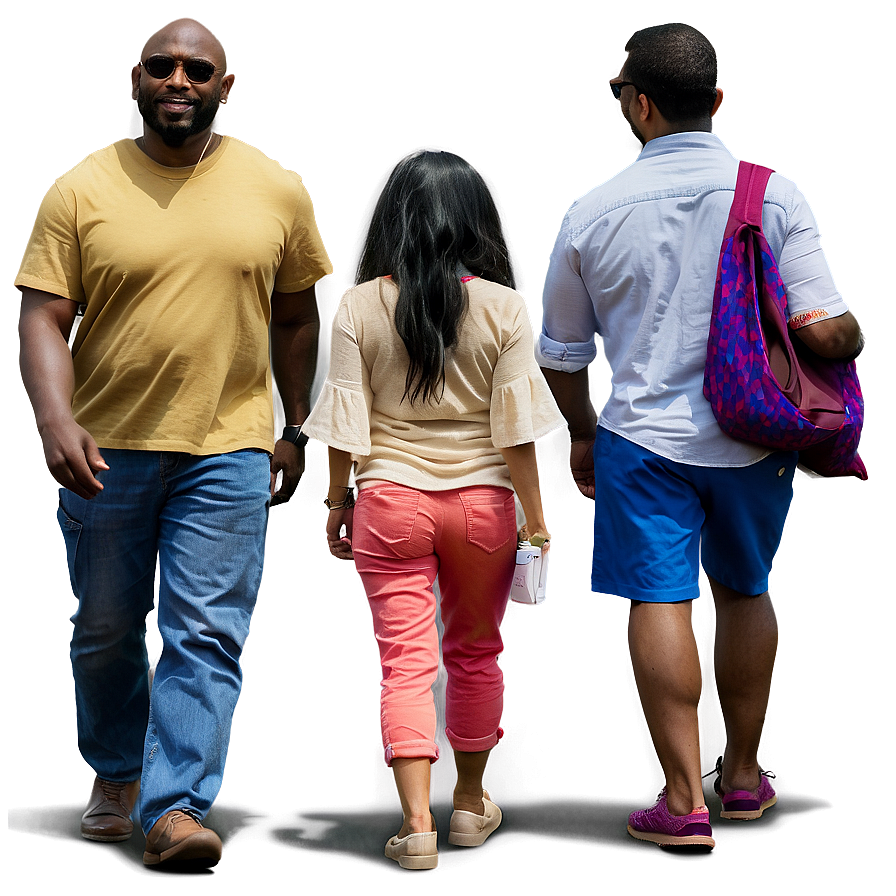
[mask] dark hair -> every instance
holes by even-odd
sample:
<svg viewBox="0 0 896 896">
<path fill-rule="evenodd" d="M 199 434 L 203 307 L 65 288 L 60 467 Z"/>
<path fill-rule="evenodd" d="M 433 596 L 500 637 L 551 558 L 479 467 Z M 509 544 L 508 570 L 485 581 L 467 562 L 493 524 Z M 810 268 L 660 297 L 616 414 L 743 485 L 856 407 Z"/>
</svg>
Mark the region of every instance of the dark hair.
<svg viewBox="0 0 896 896">
<path fill-rule="evenodd" d="M 399 289 L 394 322 L 410 358 L 403 395 L 413 404 L 417 399 L 438 401 L 444 389 L 446 352 L 455 345 L 467 303 L 466 289 L 460 278 L 461 265 L 472 274 L 512 288 L 516 285 L 497 210 L 483 178 L 463 159 L 449 152 L 421 151 L 404 158 L 393 170 L 377 202 L 357 270 L 356 284 L 390 274 Z"/>
<path fill-rule="evenodd" d="M 717 62 L 714 48 L 705 36 L 693 27 L 678 22 L 643 29 L 633 34 L 624 48 L 629 54 L 623 69 L 625 80 L 634 83 L 638 89 L 649 97 L 666 120 L 673 123 L 707 119 L 711 114 L 716 96 Z"/>
</svg>

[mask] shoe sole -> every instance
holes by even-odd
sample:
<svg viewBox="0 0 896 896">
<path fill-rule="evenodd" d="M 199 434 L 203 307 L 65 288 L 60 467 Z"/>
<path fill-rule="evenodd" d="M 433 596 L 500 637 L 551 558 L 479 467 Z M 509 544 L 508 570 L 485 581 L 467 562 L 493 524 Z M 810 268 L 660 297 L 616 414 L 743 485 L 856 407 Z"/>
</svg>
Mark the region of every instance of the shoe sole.
<svg viewBox="0 0 896 896">
<path fill-rule="evenodd" d="M 658 833 L 638 831 L 628 824 L 627 831 L 633 838 L 647 842 L 651 842 L 662 847 L 702 847 L 712 849 L 716 845 L 712 837 L 701 835 L 692 835 L 683 837 Z"/>
<path fill-rule="evenodd" d="M 160 853 L 143 852 L 143 865 L 152 866 L 163 864 L 201 869 L 213 867 L 220 861 L 221 855 L 220 849 L 215 841 L 211 843 L 206 840 L 199 840 L 195 835 L 183 842 Z"/>
<path fill-rule="evenodd" d="M 482 845 L 496 828 L 478 833 L 449 832 L 448 843 L 455 846 L 474 847 Z"/>
<path fill-rule="evenodd" d="M 409 855 L 399 851 L 405 844 L 407 838 L 393 845 L 394 838 L 386 844 L 385 853 L 386 857 L 395 861 L 403 868 L 407 870 L 429 870 L 438 867 L 438 852 L 419 855 Z"/>
<path fill-rule="evenodd" d="M 108 835 L 110 834 L 95 834 L 86 832 L 82 830 L 81 833 L 82 838 L 94 842 L 104 842 L 108 843 L 119 842 L 123 842 L 129 840 L 132 835 L 132 832 L 124 834 Z"/>
<path fill-rule="evenodd" d="M 726 810 L 723 808 L 720 814 L 722 819 L 735 820 L 754 820 L 760 818 L 765 810 L 775 805 L 777 801 L 777 795 L 759 805 L 761 806 L 756 810 Z"/>
<path fill-rule="evenodd" d="M 159 855 L 158 853 L 150 852 L 143 852 L 143 865 L 160 865 L 164 862 L 188 862 L 208 868 L 214 868 L 221 863 L 220 859 L 214 856 L 202 856 L 196 855 L 188 856 L 181 854 L 174 856 Z"/>
<path fill-rule="evenodd" d="M 438 867 L 438 855 L 430 855 L 426 856 L 388 856 L 397 862 L 401 867 L 407 870 L 430 870 Z"/>
</svg>

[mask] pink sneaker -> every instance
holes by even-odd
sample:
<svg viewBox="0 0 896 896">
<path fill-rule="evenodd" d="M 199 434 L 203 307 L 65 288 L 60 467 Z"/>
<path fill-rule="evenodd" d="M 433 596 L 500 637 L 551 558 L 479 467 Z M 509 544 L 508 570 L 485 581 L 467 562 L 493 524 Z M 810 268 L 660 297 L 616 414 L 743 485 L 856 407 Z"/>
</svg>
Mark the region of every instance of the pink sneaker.
<svg viewBox="0 0 896 896">
<path fill-rule="evenodd" d="M 714 847 L 708 809 L 704 807 L 701 811 L 691 813 L 685 816 L 674 816 L 668 810 L 666 802 L 666 788 L 659 793 L 657 803 L 651 808 L 634 812 L 630 815 L 627 831 L 630 835 L 638 839 L 655 843 L 663 847 Z"/>
<path fill-rule="evenodd" d="M 714 790 L 720 798 L 722 803 L 721 817 L 726 819 L 739 820 L 754 820 L 759 818 L 766 809 L 774 805 L 777 801 L 777 797 L 769 779 L 775 777 L 773 772 L 760 769 L 759 787 L 754 791 L 736 790 L 725 793 L 721 787 L 722 763 L 723 756 L 717 759 L 715 770 L 717 776 L 714 783 Z"/>
</svg>

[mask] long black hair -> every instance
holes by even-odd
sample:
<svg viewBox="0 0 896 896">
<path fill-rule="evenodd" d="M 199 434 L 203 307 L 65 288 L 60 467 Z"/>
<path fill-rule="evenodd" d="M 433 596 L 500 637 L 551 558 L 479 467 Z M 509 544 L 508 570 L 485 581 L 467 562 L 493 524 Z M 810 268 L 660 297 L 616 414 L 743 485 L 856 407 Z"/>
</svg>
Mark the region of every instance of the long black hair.
<svg viewBox="0 0 896 896">
<path fill-rule="evenodd" d="M 399 289 L 394 321 L 410 358 L 403 397 L 411 402 L 439 400 L 444 389 L 446 352 L 456 344 L 460 327 L 467 305 L 466 289 L 461 281 L 461 267 L 474 275 L 514 288 L 515 282 L 498 212 L 484 180 L 465 160 L 449 152 L 421 151 L 406 157 L 394 168 L 377 202 L 357 270 L 356 284 L 390 275 Z"/>
</svg>

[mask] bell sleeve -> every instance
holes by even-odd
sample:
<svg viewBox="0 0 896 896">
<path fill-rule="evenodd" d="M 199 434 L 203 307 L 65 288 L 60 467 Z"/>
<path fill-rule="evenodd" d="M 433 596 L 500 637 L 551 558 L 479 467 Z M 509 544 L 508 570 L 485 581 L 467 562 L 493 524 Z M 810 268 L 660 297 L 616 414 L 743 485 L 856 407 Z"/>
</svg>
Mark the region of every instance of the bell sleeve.
<svg viewBox="0 0 896 896">
<path fill-rule="evenodd" d="M 341 301 L 332 325 L 330 366 L 322 391 L 311 413 L 301 429 L 311 437 L 356 456 L 368 456 L 371 450 L 370 429 L 370 412 L 372 404 L 372 394 L 369 383 L 369 373 L 362 357 L 350 301 L 351 289 Z"/>
<path fill-rule="evenodd" d="M 506 330 L 501 352 L 494 370 L 490 415 L 492 442 L 499 449 L 532 442 L 564 424 L 563 418 L 535 359 L 533 348 L 533 336 L 524 305 L 521 300 Z"/>
</svg>

